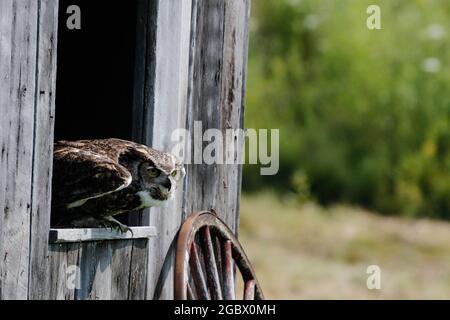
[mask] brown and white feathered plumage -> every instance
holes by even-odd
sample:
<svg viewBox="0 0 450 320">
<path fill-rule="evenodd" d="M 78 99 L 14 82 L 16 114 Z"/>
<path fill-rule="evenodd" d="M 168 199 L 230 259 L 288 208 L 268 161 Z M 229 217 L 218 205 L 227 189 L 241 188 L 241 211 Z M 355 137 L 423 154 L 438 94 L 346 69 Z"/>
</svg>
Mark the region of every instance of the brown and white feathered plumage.
<svg viewBox="0 0 450 320">
<path fill-rule="evenodd" d="M 54 144 L 52 219 L 52 225 L 60 227 L 96 227 L 100 226 L 115 228 L 125 231 L 127 227 L 121 224 L 112 217 L 118 214 L 153 206 L 158 206 L 169 200 L 177 186 L 184 176 L 184 168 L 175 156 L 133 142 L 118 139 L 61 141 Z"/>
</svg>

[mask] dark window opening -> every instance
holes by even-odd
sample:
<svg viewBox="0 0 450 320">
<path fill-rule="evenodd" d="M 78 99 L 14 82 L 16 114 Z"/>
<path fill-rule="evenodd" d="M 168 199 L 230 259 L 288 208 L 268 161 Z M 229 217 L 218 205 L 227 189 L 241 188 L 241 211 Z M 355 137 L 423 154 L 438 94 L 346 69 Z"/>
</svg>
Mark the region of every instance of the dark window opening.
<svg viewBox="0 0 450 320">
<path fill-rule="evenodd" d="M 136 1 L 121 1 L 120 5 L 113 1 L 71 0 L 60 0 L 58 44 L 58 54 L 56 103 L 55 141 L 102 138 L 120 138 L 130 140 L 132 136 L 132 118 L 133 80 L 136 33 Z M 67 21 L 70 16 L 66 9 L 72 5 L 78 5 L 81 10 L 81 30 L 68 30 Z"/>
<path fill-rule="evenodd" d="M 136 33 L 137 19 L 137 0 L 129 1 L 59 0 L 59 11 L 57 71 L 55 129 L 54 141 L 69 140 L 115 138 L 132 140 L 133 98 L 133 84 L 135 64 Z M 67 9 L 75 4 L 81 11 L 81 29 L 70 30 L 66 24 L 73 13 L 67 13 Z M 128 215 L 123 215 L 117 219 L 124 223 L 128 224 Z"/>
</svg>

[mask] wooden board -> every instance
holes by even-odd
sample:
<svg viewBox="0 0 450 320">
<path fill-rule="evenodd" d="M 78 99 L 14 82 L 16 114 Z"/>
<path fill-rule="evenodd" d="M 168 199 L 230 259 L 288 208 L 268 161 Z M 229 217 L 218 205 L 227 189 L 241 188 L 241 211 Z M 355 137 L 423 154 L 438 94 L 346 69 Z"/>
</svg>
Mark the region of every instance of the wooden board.
<svg viewBox="0 0 450 320">
<path fill-rule="evenodd" d="M 26 299 L 28 295 L 30 223 L 32 191 L 34 133 L 35 125 L 36 70 L 38 38 L 38 1 L 1 0 L 0 5 L 0 109 L 1 116 L 0 139 L 0 170 L 1 174 L 0 197 L 0 299 Z"/>
<path fill-rule="evenodd" d="M 191 1 L 159 1 L 157 22 L 158 30 L 156 41 L 156 59 L 154 113 L 152 139 L 154 147 L 169 151 L 174 143 L 169 139 L 174 128 L 187 128 L 193 137 L 194 121 L 202 121 L 203 131 L 214 127 L 224 132 L 228 128 L 243 128 L 243 109 L 250 0 L 193 0 Z M 237 232 L 241 174 L 241 165 L 223 165 L 192 164 L 187 166 L 187 174 L 183 188 L 179 190 L 176 198 L 166 209 L 151 209 L 151 225 L 155 225 L 161 231 L 158 237 L 150 240 L 149 251 L 148 299 L 173 299 L 173 269 L 176 234 L 183 220 L 194 211 L 210 209 L 216 209 L 233 230 Z M 242 140 L 238 138 L 235 142 L 235 156 L 237 160 L 242 156 Z"/>
<path fill-rule="evenodd" d="M 71 289 L 69 283 L 76 285 L 77 281 L 80 281 L 76 277 L 76 269 L 70 266 L 75 266 L 79 265 L 81 250 L 81 246 L 78 242 L 73 244 L 59 244 L 50 246 L 51 258 L 49 261 L 49 279 L 43 299 L 64 300 L 74 300 L 76 291 L 75 289 Z"/>
<path fill-rule="evenodd" d="M 52 243 L 62 243 L 79 242 L 100 241 L 117 240 L 151 238 L 157 235 L 156 227 L 130 227 L 131 231 L 123 233 L 115 230 L 100 228 L 72 229 L 50 229 L 49 242 Z"/>
<path fill-rule="evenodd" d="M 176 0 L 159 0 L 156 19 L 157 30 L 155 51 L 156 55 L 155 60 L 154 107 L 153 122 L 151 136 L 151 145 L 157 149 L 170 152 L 176 142 L 170 138 L 175 129 L 184 128 L 186 123 L 186 114 L 188 86 L 189 46 L 191 18 L 191 0 L 180 1 Z M 182 220 L 183 186 L 179 186 L 173 200 L 165 208 L 152 208 L 150 215 L 150 224 L 160 230 L 158 237 L 150 239 L 149 244 L 148 284 L 147 299 L 173 299 L 173 270 L 174 253 L 172 245 Z"/>
<path fill-rule="evenodd" d="M 146 251 L 148 239 L 130 239 L 128 240 L 98 241 L 93 242 L 54 244 L 50 245 L 50 285 L 47 289 L 48 294 L 47 299 L 58 300 L 123 300 L 131 298 L 136 299 L 144 299 L 146 287 L 147 265 L 148 255 Z"/>
<path fill-rule="evenodd" d="M 192 33 L 191 37 L 189 103 L 187 113 L 188 117 L 187 126 L 192 133 L 195 121 L 201 121 L 203 131 L 212 128 L 220 129 L 224 136 L 227 129 L 238 129 L 243 127 L 245 82 L 248 33 L 248 22 L 250 10 L 250 0 L 194 0 Z M 184 197 L 185 201 L 183 211 L 188 214 L 197 211 L 215 209 L 233 231 L 237 232 L 239 215 L 239 202 L 241 183 L 241 165 L 237 164 L 196 165 L 188 165 L 187 186 Z M 235 159 L 241 159 L 243 142 L 242 137 L 235 139 L 234 154 Z"/>
<path fill-rule="evenodd" d="M 225 18 L 224 32 L 223 61 L 223 75 L 221 97 L 221 127 L 222 131 L 229 129 L 244 129 L 245 96 L 247 67 L 250 10 L 250 0 L 234 0 L 232 1 L 226 1 L 224 14 Z M 222 217 L 237 236 L 239 229 L 239 218 L 240 200 L 242 181 L 242 166 L 238 160 L 243 158 L 244 148 L 244 136 L 236 136 L 232 146 L 228 145 L 227 149 L 231 147 L 230 152 L 236 164 L 231 165 L 227 164 L 222 166 L 220 172 L 222 183 L 219 200 L 218 211 L 222 213 Z"/>
<path fill-rule="evenodd" d="M 32 192 L 31 211 L 30 264 L 29 299 L 42 299 L 46 294 L 49 279 L 46 272 L 48 268 L 48 232 L 50 225 L 52 161 L 48 160 L 52 158 L 55 108 L 57 36 L 58 16 L 58 1 L 52 0 L 40 0 L 39 5 L 39 36 L 36 79 L 37 83 L 36 92 L 36 104 L 34 138 L 33 161 Z"/>
</svg>

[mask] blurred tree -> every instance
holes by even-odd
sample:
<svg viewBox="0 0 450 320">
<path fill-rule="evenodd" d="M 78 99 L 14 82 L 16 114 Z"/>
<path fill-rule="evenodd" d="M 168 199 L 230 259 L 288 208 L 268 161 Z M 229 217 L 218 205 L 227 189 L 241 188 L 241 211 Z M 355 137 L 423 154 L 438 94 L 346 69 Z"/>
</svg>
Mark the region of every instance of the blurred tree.
<svg viewBox="0 0 450 320">
<path fill-rule="evenodd" d="M 445 0 L 425 1 L 420 0 L 376 1 L 381 8 L 382 30 L 369 30 L 366 25 L 367 8 L 374 1 L 364 0 L 259 0 L 253 2 L 253 9 L 246 118 L 248 128 L 280 128 L 280 173 L 274 177 L 260 176 L 258 168 L 248 165 L 244 169 L 244 190 L 268 188 L 298 192 L 300 200 L 311 196 L 323 204 L 346 202 L 361 205 L 385 213 L 450 218 L 450 82 L 449 47 L 450 2 Z"/>
</svg>

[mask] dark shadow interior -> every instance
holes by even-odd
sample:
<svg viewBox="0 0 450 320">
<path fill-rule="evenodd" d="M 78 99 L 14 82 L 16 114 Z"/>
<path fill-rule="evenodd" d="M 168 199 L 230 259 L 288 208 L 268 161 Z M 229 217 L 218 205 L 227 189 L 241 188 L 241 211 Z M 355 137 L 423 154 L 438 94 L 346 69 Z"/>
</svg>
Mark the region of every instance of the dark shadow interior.
<svg viewBox="0 0 450 320">
<path fill-rule="evenodd" d="M 56 95 L 55 141 L 116 137 L 130 140 L 132 136 L 132 116 L 133 82 L 136 29 L 136 1 L 120 1 L 60 0 L 58 42 L 57 86 Z M 72 15 L 67 13 L 67 8 L 72 5 L 78 5 L 81 10 L 81 30 L 69 30 L 67 26 L 67 20 Z"/>
</svg>

